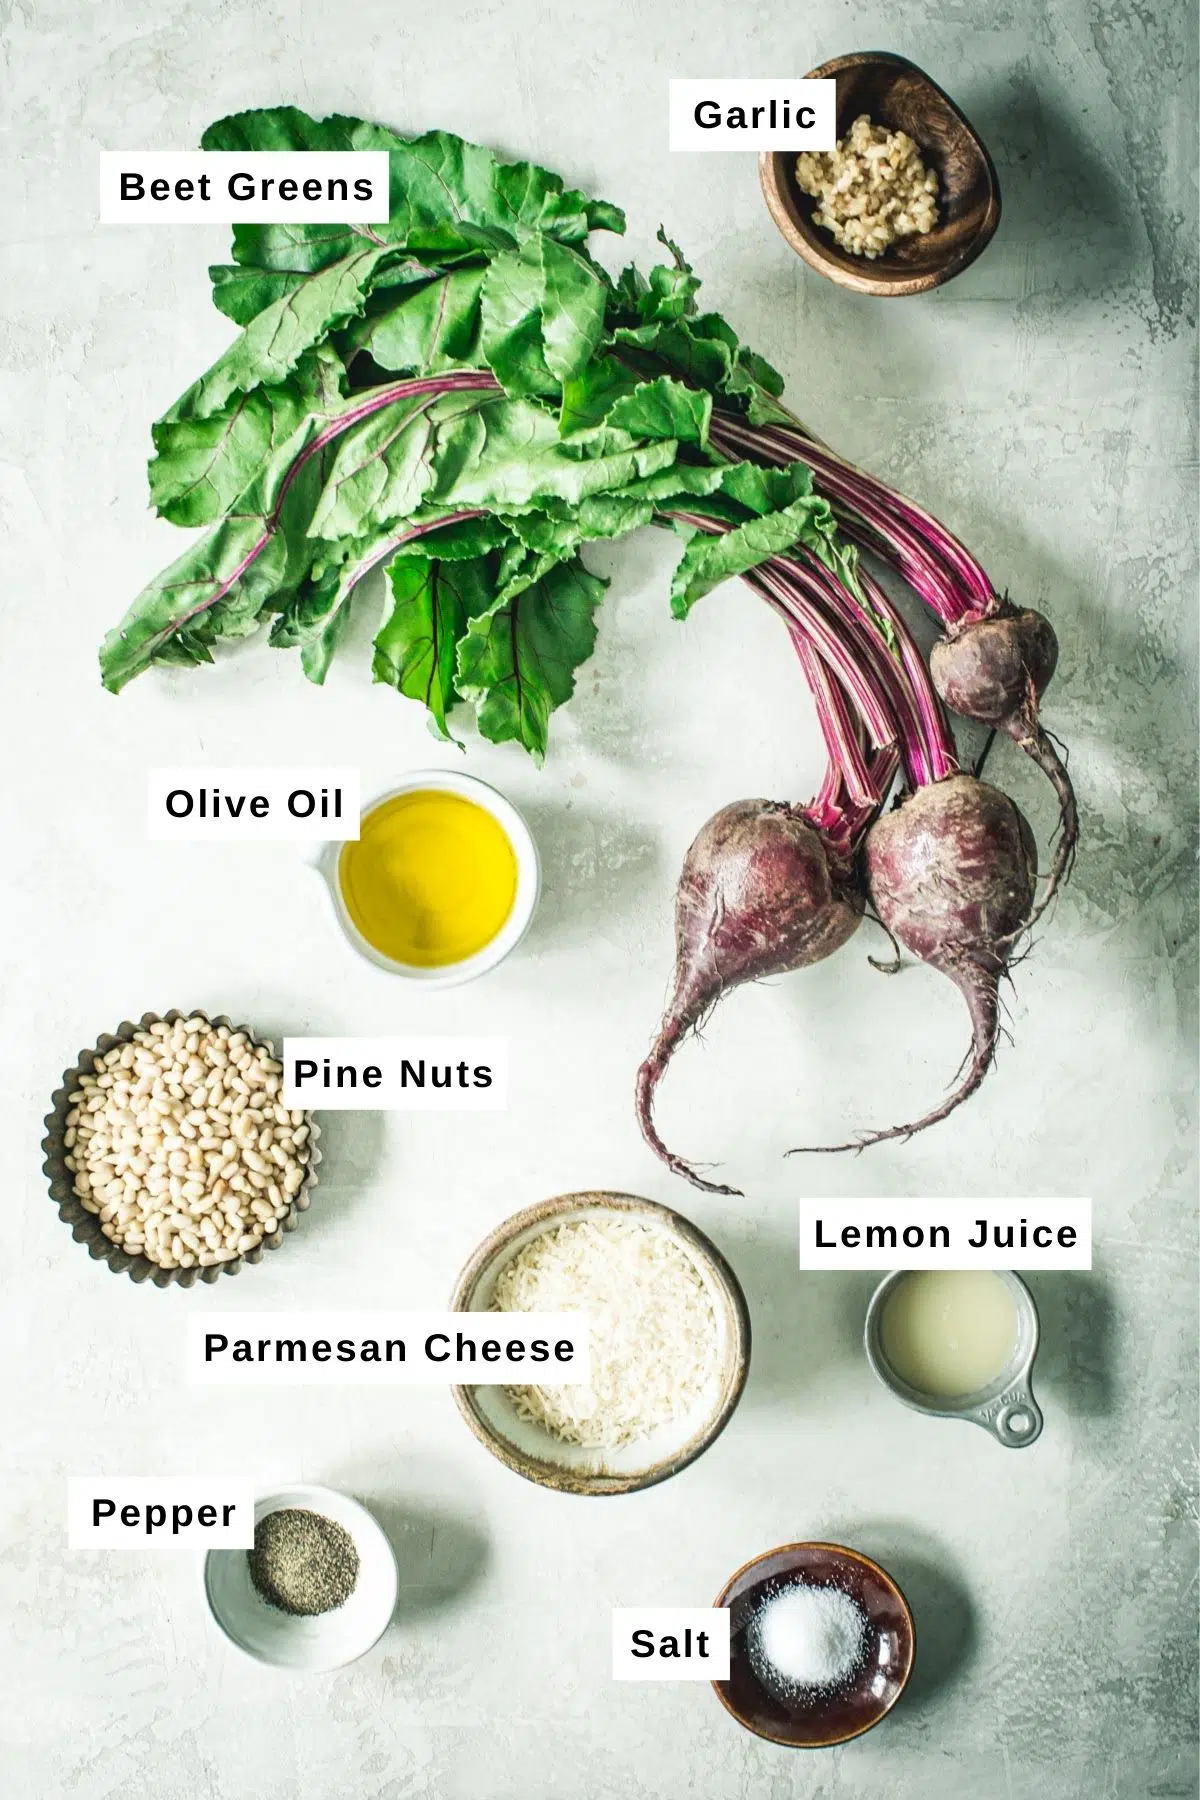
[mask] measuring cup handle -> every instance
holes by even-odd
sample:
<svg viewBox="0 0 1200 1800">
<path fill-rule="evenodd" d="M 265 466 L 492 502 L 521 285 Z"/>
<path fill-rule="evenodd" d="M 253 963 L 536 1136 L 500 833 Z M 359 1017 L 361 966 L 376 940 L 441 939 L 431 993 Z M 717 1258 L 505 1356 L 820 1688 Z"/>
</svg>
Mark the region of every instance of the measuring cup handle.
<svg viewBox="0 0 1200 1800">
<path fill-rule="evenodd" d="M 1001 1444 L 1008 1448 L 1025 1448 L 1034 1443 L 1041 1433 L 1044 1422 L 1042 1412 L 1028 1385 L 1023 1385 L 1006 1393 L 993 1416 L 986 1421 L 986 1426 Z"/>
</svg>

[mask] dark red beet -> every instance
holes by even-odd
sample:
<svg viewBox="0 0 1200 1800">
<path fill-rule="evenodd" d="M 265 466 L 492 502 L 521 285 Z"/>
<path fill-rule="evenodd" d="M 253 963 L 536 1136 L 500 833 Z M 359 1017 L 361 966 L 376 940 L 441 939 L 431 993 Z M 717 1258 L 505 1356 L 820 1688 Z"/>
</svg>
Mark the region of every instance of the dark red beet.
<svg viewBox="0 0 1200 1800">
<path fill-rule="evenodd" d="M 1060 808 L 1060 837 L 1043 896 L 1024 924 L 1031 925 L 1041 914 L 1072 867 L 1078 836 L 1078 815 L 1073 788 L 1065 764 L 1039 722 L 1038 702 L 1057 667 L 1058 641 L 1049 622 L 1035 610 L 1020 611 L 1003 601 L 991 616 L 953 628 L 930 650 L 930 673 L 939 695 L 954 711 L 1004 732 L 1040 767 L 1054 785 Z"/>
<path fill-rule="evenodd" d="M 939 695 L 956 711 L 999 729 L 1026 701 L 1030 681 L 1039 700 L 1057 667 L 1058 641 L 1048 621 L 1035 611 L 1002 606 L 995 615 L 964 625 L 933 646 L 929 663 Z"/>
<path fill-rule="evenodd" d="M 916 791 L 873 825 L 864 843 L 868 890 L 878 915 L 897 940 L 922 961 L 944 972 L 964 994 L 972 1022 L 972 1052 L 962 1082 L 940 1107 L 915 1122 L 868 1134 L 854 1143 L 830 1147 L 843 1150 L 914 1134 L 945 1118 L 979 1087 L 992 1063 L 1000 1024 L 998 988 L 1012 940 L 1028 920 L 1034 897 L 1037 866 L 1036 844 L 1028 823 L 1013 802 L 999 790 L 969 775 L 956 774 Z"/>
<path fill-rule="evenodd" d="M 725 991 L 741 983 L 796 970 L 824 959 L 849 939 L 861 921 L 862 899 L 832 867 L 822 838 L 796 809 L 764 800 L 743 800 L 723 808 L 701 829 L 686 856 L 676 895 L 676 959 L 674 991 L 656 1039 L 637 1076 L 636 1113 L 646 1141 L 671 1170 L 708 1192 L 732 1194 L 740 1191 L 707 1181 L 662 1143 L 652 1121 L 653 1097 L 670 1057 L 682 1038 L 699 1027 Z"/>
</svg>

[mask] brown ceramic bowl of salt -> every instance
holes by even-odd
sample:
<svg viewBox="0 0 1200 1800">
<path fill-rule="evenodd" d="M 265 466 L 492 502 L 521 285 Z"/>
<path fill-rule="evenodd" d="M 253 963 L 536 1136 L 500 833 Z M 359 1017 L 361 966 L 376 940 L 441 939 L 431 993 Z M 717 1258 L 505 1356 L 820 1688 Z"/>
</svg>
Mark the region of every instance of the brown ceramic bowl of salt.
<svg viewBox="0 0 1200 1800">
<path fill-rule="evenodd" d="M 796 151 L 764 151 L 760 158 L 760 180 L 771 217 L 788 243 L 817 272 L 847 289 L 875 297 L 905 297 L 935 289 L 966 269 L 990 243 L 1001 217 L 1000 188 L 994 165 L 980 137 L 956 104 L 930 76 L 905 58 L 887 52 L 860 52 L 836 58 L 811 71 L 806 79 L 833 79 L 836 83 L 836 127 L 839 143 L 862 113 L 876 125 L 905 133 L 915 142 L 924 165 L 938 176 L 938 217 L 929 233 L 902 238 L 874 260 L 841 249 L 830 232 L 813 222 L 819 202 L 796 183 Z"/>
<path fill-rule="evenodd" d="M 451 1390 L 469 1429 L 492 1454 L 523 1478 L 566 1493 L 590 1496 L 617 1495 L 647 1488 L 678 1474 L 711 1446 L 727 1425 L 742 1395 L 750 1362 L 750 1322 L 745 1296 L 735 1274 L 711 1240 L 685 1217 L 662 1205 L 622 1193 L 591 1191 L 564 1194 L 530 1207 L 508 1218 L 480 1244 L 460 1274 L 450 1305 L 457 1312 L 491 1312 L 506 1270 L 541 1241 L 594 1222 L 600 1234 L 615 1232 L 626 1247 L 613 1266 L 629 1274 L 630 1232 L 644 1239 L 644 1248 L 673 1264 L 677 1278 L 685 1270 L 689 1305 L 703 1317 L 711 1348 L 703 1378 L 672 1413 L 647 1432 L 608 1444 L 565 1440 L 521 1402 L 525 1390 L 499 1385 L 460 1385 Z M 605 1352 L 603 1316 L 591 1326 L 592 1377 Z M 537 1311 L 584 1311 L 578 1303 L 538 1307 Z M 634 1304 L 636 1296 L 615 1292 L 612 1302 Z M 602 1293 L 602 1314 L 608 1311 L 610 1294 Z M 668 1330 L 665 1347 L 669 1355 L 673 1336 Z M 628 1381 L 636 1383 L 638 1370 L 629 1370 Z"/>
<path fill-rule="evenodd" d="M 721 1702 L 742 1727 L 771 1742 L 796 1748 L 828 1748 L 850 1741 L 874 1727 L 893 1709 L 908 1683 L 915 1656 L 915 1630 L 911 1612 L 897 1584 L 878 1564 L 855 1550 L 834 1543 L 806 1542 L 782 1546 L 754 1558 L 731 1577 L 713 1604 L 730 1611 L 730 1673 L 728 1679 L 712 1683 Z"/>
</svg>

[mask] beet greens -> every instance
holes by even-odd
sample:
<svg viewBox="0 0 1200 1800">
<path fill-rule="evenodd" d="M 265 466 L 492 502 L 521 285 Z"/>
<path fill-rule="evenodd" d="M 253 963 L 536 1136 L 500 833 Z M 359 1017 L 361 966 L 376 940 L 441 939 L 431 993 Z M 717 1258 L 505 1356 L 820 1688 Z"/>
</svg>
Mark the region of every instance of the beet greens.
<svg viewBox="0 0 1200 1800">
<path fill-rule="evenodd" d="M 992 1062 L 999 1026 L 998 986 L 1016 944 L 1070 873 L 1079 827 L 1066 761 L 1039 719 L 1059 649 L 1048 620 L 1003 598 L 968 549 L 927 511 L 836 455 L 782 404 L 783 379 L 715 313 L 698 310 L 699 279 L 660 229 L 668 261 L 613 277 L 590 253 L 590 233 L 625 229 L 619 209 L 566 187 L 558 176 L 436 131 L 412 140 L 368 122 L 277 108 L 242 113 L 211 126 L 202 143 L 214 151 L 386 149 L 390 158 L 390 216 L 369 224 L 235 227 L 232 262 L 210 269 L 214 304 L 241 332 L 154 426 L 150 500 L 165 521 L 203 533 L 139 595 L 100 650 L 102 682 L 115 693 L 154 664 L 196 666 L 264 627 L 274 647 L 299 649 L 304 675 L 322 683 L 376 567 L 386 572 L 385 601 L 371 656 L 373 678 L 422 703 L 438 736 L 452 738 L 458 708 L 471 706 L 480 735 L 545 755 L 552 712 L 572 696 L 577 669 L 592 653 L 604 583 L 584 566 L 584 547 L 656 523 L 683 540 L 670 598 L 676 618 L 735 575 L 782 618 L 815 704 L 829 759 L 821 788 L 806 807 L 758 799 L 725 806 L 701 829 L 686 858 L 676 900 L 676 974 L 667 1013 L 638 1077 L 637 1114 L 648 1143 L 676 1174 L 722 1193 L 661 1142 L 651 1109 L 670 1056 L 732 986 L 818 962 L 848 941 L 869 903 L 900 946 L 956 983 L 971 1014 L 972 1049 L 959 1087 L 921 1120 L 861 1136 L 856 1145 L 909 1134 L 942 1119 L 978 1087 Z M 1059 799 L 1060 835 L 1040 902 L 1033 836 L 1010 798 L 961 770 L 942 703 L 1005 734 L 1047 774 Z M 875 572 L 887 566 L 931 608 L 944 631 L 927 664 Z"/>
</svg>

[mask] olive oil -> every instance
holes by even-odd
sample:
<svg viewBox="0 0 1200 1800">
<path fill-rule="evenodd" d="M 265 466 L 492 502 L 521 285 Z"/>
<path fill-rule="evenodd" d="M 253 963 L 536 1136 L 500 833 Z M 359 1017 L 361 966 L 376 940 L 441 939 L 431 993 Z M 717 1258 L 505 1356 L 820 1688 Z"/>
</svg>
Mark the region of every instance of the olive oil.
<svg viewBox="0 0 1200 1800">
<path fill-rule="evenodd" d="M 422 789 L 391 797 L 363 816 L 359 840 L 345 843 L 338 859 L 338 884 L 348 915 L 363 938 L 391 961 L 412 967 L 439 968 L 466 961 L 487 947 L 501 931 L 512 913 L 517 891 L 518 865 L 512 842 L 492 814 L 471 800 L 443 789 Z"/>
</svg>

